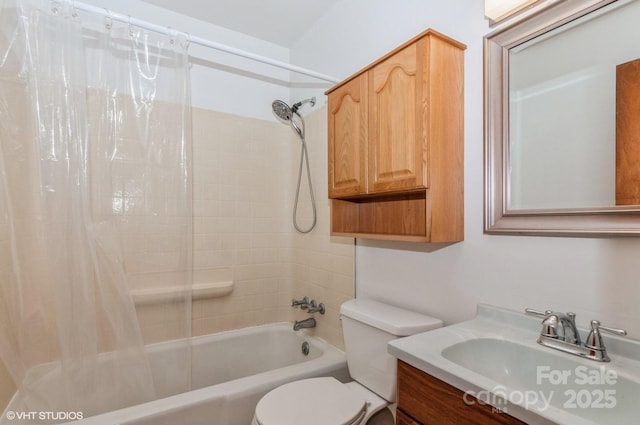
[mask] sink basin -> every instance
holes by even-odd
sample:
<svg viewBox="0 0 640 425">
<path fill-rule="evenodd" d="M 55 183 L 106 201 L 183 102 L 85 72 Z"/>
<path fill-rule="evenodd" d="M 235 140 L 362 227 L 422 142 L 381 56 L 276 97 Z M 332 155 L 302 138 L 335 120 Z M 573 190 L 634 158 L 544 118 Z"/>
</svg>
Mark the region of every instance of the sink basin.
<svg viewBox="0 0 640 425">
<path fill-rule="evenodd" d="M 640 425 L 640 341 L 612 336 L 604 339 L 612 362 L 601 363 L 559 351 L 537 344 L 541 325 L 539 320 L 520 313 L 480 304 L 475 319 L 420 334 L 394 340 L 388 344 L 388 352 L 401 360 L 455 387 L 464 393 L 465 401 L 486 403 L 529 424 L 612 425 Z"/>
<path fill-rule="evenodd" d="M 620 375 L 613 366 L 592 362 L 591 366 L 579 359 L 563 354 L 527 346 L 496 338 L 478 338 L 457 343 L 442 350 L 442 356 L 448 360 L 498 383 L 497 387 L 492 389 L 494 394 L 501 396 L 507 400 L 523 400 L 529 410 L 545 411 L 552 406 L 561 409 L 569 409 L 576 415 L 597 423 L 610 424 L 637 424 L 640 419 L 640 384 Z"/>
</svg>

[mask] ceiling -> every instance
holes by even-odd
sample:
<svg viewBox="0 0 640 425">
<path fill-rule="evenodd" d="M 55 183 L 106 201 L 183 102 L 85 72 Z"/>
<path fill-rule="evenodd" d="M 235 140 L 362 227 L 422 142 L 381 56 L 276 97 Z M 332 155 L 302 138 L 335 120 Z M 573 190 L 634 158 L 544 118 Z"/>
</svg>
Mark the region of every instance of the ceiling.
<svg viewBox="0 0 640 425">
<path fill-rule="evenodd" d="M 185 15 L 277 44 L 288 48 L 328 9 L 339 0 L 180 0 L 145 0 L 143 1 Z"/>
</svg>

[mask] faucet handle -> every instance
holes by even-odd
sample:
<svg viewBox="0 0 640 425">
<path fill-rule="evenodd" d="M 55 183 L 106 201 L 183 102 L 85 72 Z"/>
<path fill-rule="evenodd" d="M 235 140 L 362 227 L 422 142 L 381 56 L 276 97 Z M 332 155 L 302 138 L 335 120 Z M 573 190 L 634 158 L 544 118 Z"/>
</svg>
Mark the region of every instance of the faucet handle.
<svg viewBox="0 0 640 425">
<path fill-rule="evenodd" d="M 560 313 L 557 313 L 550 310 L 547 310 L 544 312 L 528 308 L 524 310 L 526 314 L 532 315 L 543 319 L 542 324 L 542 329 L 540 335 L 549 338 L 557 339 L 564 338 L 564 329 L 561 328 L 560 323 Z M 572 320 L 576 317 L 573 315 Z M 562 333 L 559 331 L 562 330 Z"/>
<path fill-rule="evenodd" d="M 547 310 L 544 312 L 538 310 L 527 308 L 526 307 L 525 312 L 526 314 L 538 317 L 544 319 L 554 313 L 550 310 Z"/>
<path fill-rule="evenodd" d="M 623 329 L 613 328 L 601 325 L 599 321 L 595 320 L 591 322 L 593 328 L 595 322 L 598 329 L 600 329 L 610 333 L 622 336 L 626 336 L 627 332 Z"/>
<path fill-rule="evenodd" d="M 310 315 L 311 314 L 318 312 L 323 315 L 325 314 L 326 308 L 325 310 L 325 305 L 322 303 L 317 304 L 316 300 L 311 300 L 309 307 L 307 311 Z"/>
<path fill-rule="evenodd" d="M 598 320 L 591 320 L 591 326 L 592 330 L 589 334 L 585 343 L 586 347 L 591 349 L 603 351 L 605 348 L 602 339 L 600 331 L 601 330 L 614 334 L 622 336 L 626 335 L 627 333 L 625 330 L 603 326 L 602 326 Z"/>
<path fill-rule="evenodd" d="M 296 307 L 300 306 L 301 309 L 305 309 L 308 307 L 309 303 L 309 298 L 306 296 L 299 300 L 292 299 L 292 302 L 291 307 Z"/>
</svg>

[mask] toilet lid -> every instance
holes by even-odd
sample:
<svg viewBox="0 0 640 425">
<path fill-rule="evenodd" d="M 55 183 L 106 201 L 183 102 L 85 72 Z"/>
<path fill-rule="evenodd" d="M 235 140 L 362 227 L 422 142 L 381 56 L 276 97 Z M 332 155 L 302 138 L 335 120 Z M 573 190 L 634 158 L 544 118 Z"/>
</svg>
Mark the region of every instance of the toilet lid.
<svg viewBox="0 0 640 425">
<path fill-rule="evenodd" d="M 351 425 L 357 423 L 363 416 L 366 409 L 365 399 L 334 378 L 330 377 L 320 377 L 301 380 L 283 385 L 267 393 L 256 406 L 255 417 L 259 425 Z"/>
</svg>

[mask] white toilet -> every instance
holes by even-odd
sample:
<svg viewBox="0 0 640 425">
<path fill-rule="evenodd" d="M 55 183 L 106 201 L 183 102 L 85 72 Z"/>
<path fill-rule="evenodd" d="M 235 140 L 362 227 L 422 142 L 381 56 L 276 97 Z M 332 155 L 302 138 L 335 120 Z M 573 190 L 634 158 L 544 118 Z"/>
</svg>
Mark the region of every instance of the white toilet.
<svg viewBox="0 0 640 425">
<path fill-rule="evenodd" d="M 391 340 L 437 328 L 442 326 L 442 321 L 431 317 L 384 304 L 376 301 L 364 299 L 353 299 L 341 305 L 341 316 L 349 373 L 355 381 L 344 384 L 332 377 L 311 378 L 292 382 L 281 386 L 267 393 L 257 404 L 252 425 L 364 425 L 372 415 L 396 400 L 396 359 L 387 353 L 387 343 Z"/>
</svg>

